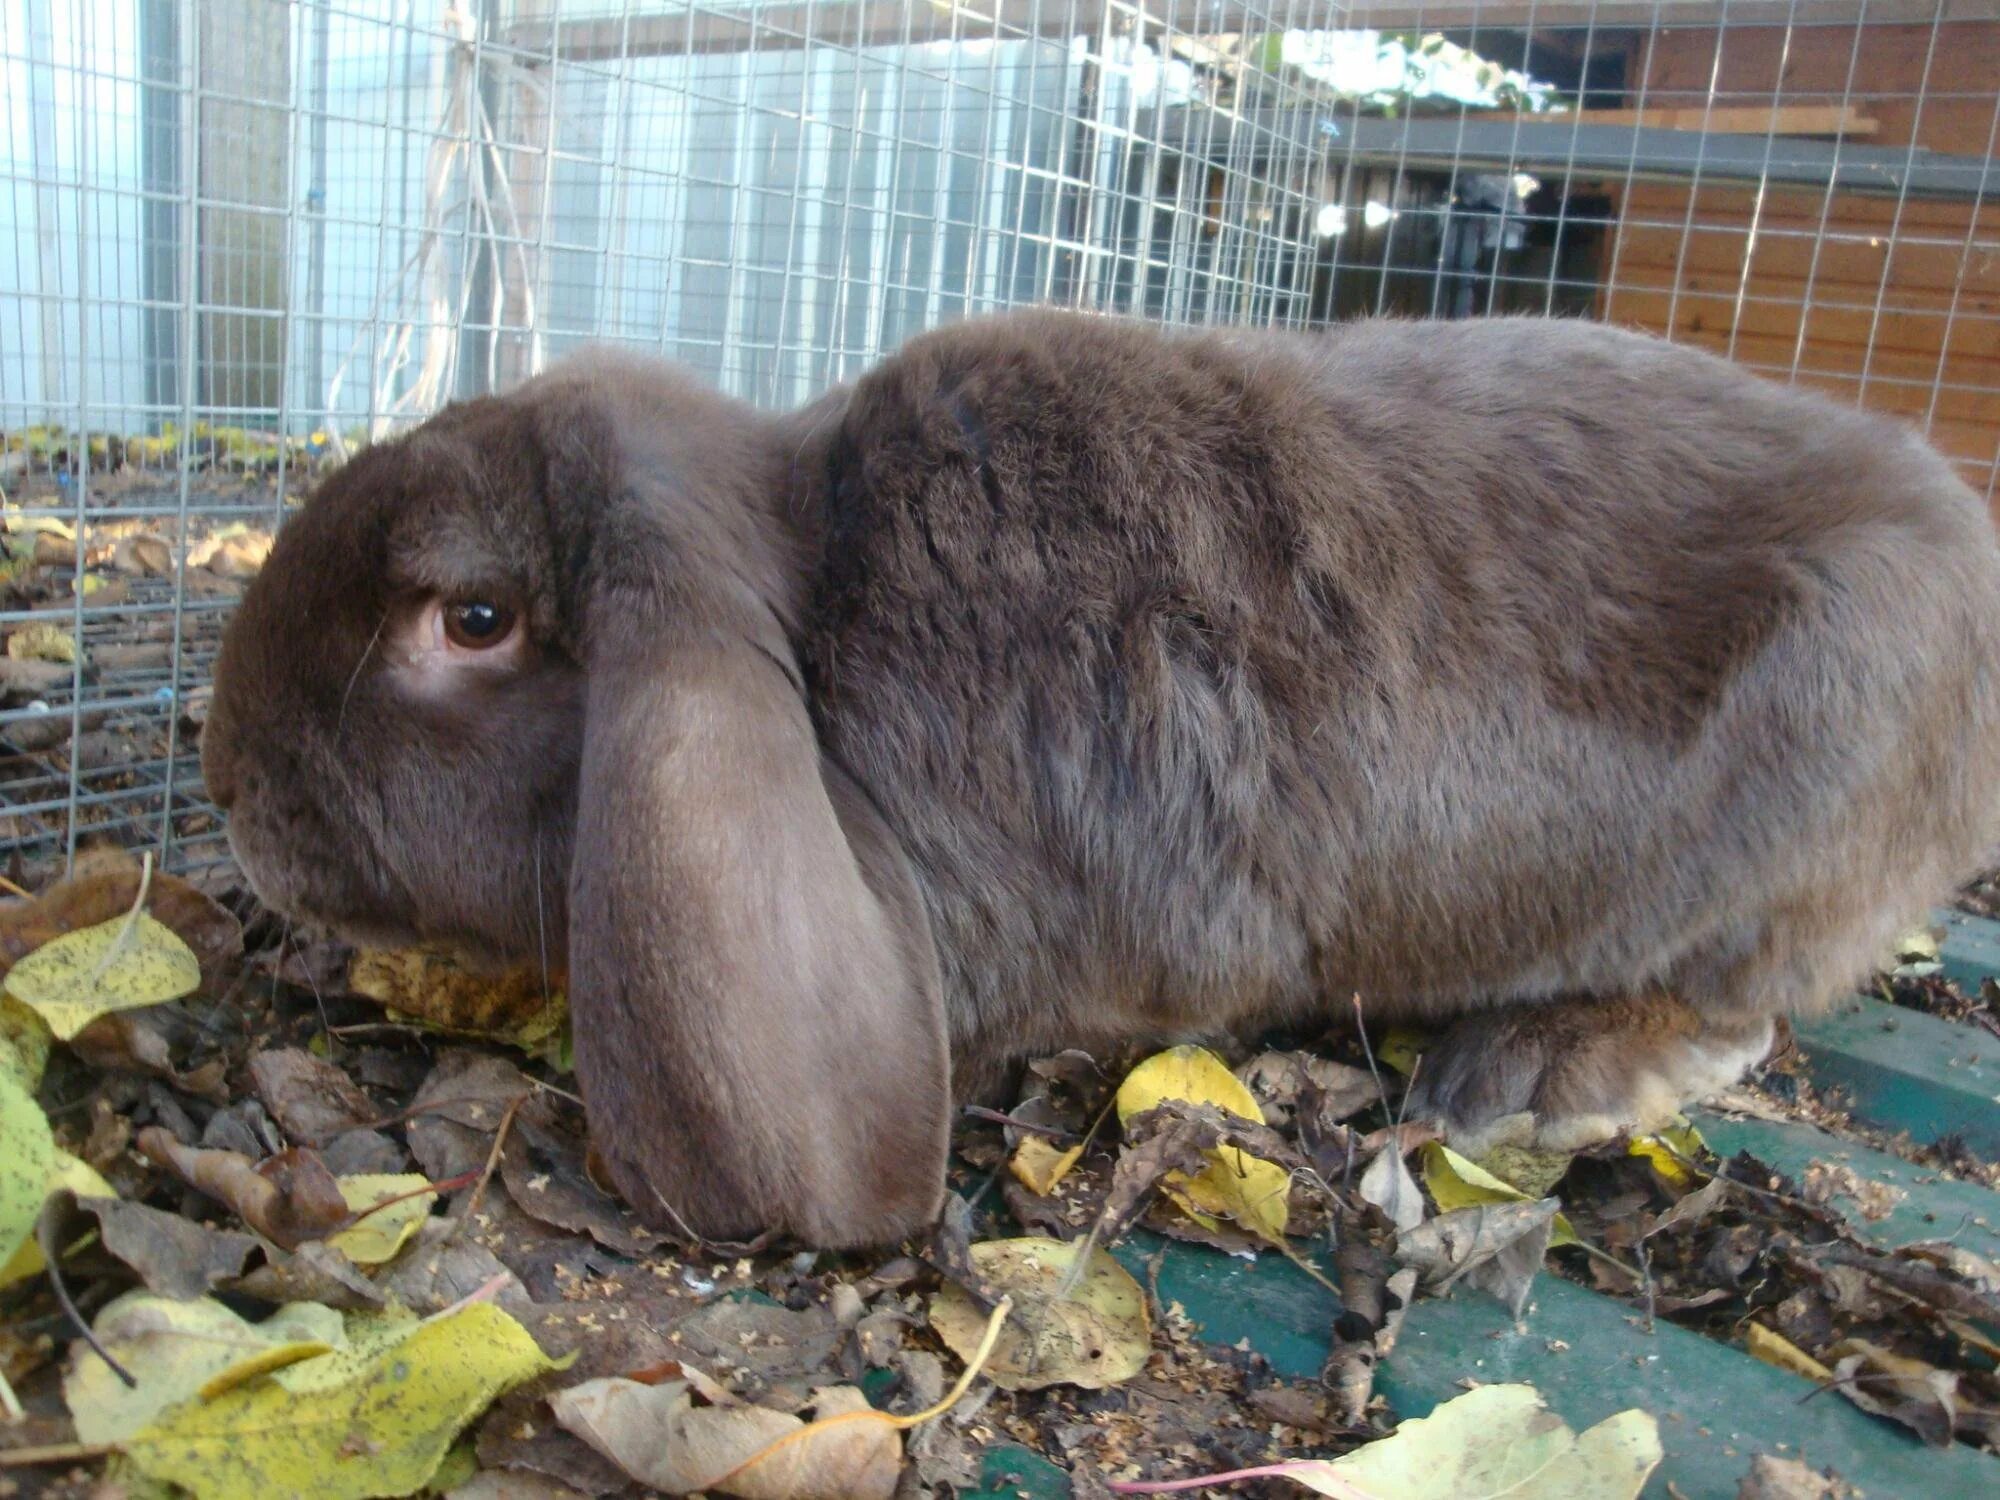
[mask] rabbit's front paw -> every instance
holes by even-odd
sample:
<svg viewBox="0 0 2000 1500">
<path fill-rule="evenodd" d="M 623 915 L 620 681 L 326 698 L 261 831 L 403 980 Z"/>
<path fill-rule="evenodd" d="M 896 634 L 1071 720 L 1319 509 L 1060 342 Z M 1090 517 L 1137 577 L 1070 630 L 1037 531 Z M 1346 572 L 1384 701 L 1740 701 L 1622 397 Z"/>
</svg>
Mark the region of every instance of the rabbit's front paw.
<svg viewBox="0 0 2000 1500">
<path fill-rule="evenodd" d="M 1730 1086 L 1769 1052 L 1774 1027 L 1768 1016 L 1717 1020 L 1671 995 L 1655 994 L 1611 1000 L 1580 1000 L 1522 1004 L 1463 1017 L 1449 1026 L 1424 1053 L 1410 1105 L 1411 1115 L 1436 1121 L 1456 1147 L 1476 1152 L 1489 1143 L 1521 1137 L 1524 1115 L 1532 1116 L 1532 1140 L 1547 1150 L 1575 1150 L 1622 1134 L 1655 1131 L 1688 1103 Z"/>
</svg>

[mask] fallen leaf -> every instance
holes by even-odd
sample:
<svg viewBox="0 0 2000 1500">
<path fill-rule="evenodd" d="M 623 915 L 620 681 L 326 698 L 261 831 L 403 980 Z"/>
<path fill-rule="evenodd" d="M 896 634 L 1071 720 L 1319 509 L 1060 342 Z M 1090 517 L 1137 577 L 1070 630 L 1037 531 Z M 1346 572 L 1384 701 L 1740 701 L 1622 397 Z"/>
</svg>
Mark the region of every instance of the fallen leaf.
<svg viewBox="0 0 2000 1500">
<path fill-rule="evenodd" d="M 12 659 L 74 664 L 79 661 L 79 651 L 74 635 L 50 623 L 38 622 L 25 625 L 8 636 L 5 647 L 6 655 Z"/>
<path fill-rule="evenodd" d="M 248 1070 L 257 1096 L 290 1137 L 301 1144 L 318 1146 L 340 1133 L 369 1124 L 379 1113 L 343 1069 L 300 1048 L 268 1048 L 251 1056 Z"/>
<path fill-rule="evenodd" d="M 596 1242 L 620 1254 L 638 1257 L 659 1246 L 666 1237 L 643 1226 L 626 1203 L 594 1184 L 586 1170 L 582 1140 L 559 1127 L 547 1095 L 535 1095 L 518 1110 L 502 1151 L 499 1173 L 511 1199 L 526 1213 L 543 1224 L 590 1235 Z"/>
<path fill-rule="evenodd" d="M 1430 1046 L 1431 1038 L 1427 1031 L 1412 1026 L 1398 1025 L 1389 1027 L 1375 1047 L 1375 1054 L 1380 1063 L 1406 1076 L 1413 1072 L 1421 1055 Z"/>
<path fill-rule="evenodd" d="M 1385 1148 L 1377 1153 L 1363 1173 L 1358 1185 L 1359 1196 L 1366 1202 L 1380 1208 L 1399 1231 L 1412 1230 L 1422 1223 L 1426 1211 L 1422 1194 L 1401 1153 L 1393 1148 Z"/>
<path fill-rule="evenodd" d="M 1289 1124 L 1307 1099 L 1313 1100 L 1321 1125 L 1334 1125 L 1376 1101 L 1379 1090 L 1369 1071 L 1301 1052 L 1266 1051 L 1245 1064 L 1237 1073 L 1261 1106 L 1266 1123 L 1281 1128 Z"/>
<path fill-rule="evenodd" d="M 1750 1470 L 1739 1486 L 1735 1500 L 1851 1500 L 1859 1493 L 1833 1475 L 1822 1473 L 1797 1460 L 1760 1453 L 1753 1458 Z"/>
<path fill-rule="evenodd" d="M 1709 1147 L 1697 1129 L 1683 1118 L 1676 1124 L 1653 1135 L 1632 1139 L 1627 1148 L 1629 1154 L 1649 1161 L 1661 1178 L 1674 1187 L 1687 1188 L 1697 1181 L 1700 1174 L 1689 1165 L 1709 1158 Z"/>
<path fill-rule="evenodd" d="M 358 1216 L 355 1223 L 329 1236 L 326 1242 L 358 1266 L 376 1266 L 393 1260 L 430 1214 L 437 1199 L 428 1179 L 417 1174 L 361 1174 L 337 1179 L 339 1190 L 349 1210 Z M 377 1209 L 375 1205 L 387 1202 L 389 1206 Z"/>
<path fill-rule="evenodd" d="M 1574 1153 L 1542 1150 L 1525 1143 L 1503 1143 L 1490 1146 L 1487 1150 L 1469 1158 L 1496 1179 L 1514 1188 L 1531 1200 L 1546 1197 L 1568 1171 L 1574 1159 Z"/>
<path fill-rule="evenodd" d="M 1288 1222 L 1289 1174 L 1281 1167 L 1230 1146 L 1211 1152 L 1212 1164 L 1197 1175 L 1169 1174 L 1164 1189 L 1191 1214 L 1225 1217 L 1271 1243 L 1282 1246 Z M 1260 1126 L 1265 1116 L 1255 1097 L 1217 1055 L 1201 1047 L 1181 1046 L 1156 1054 L 1132 1069 L 1118 1089 L 1116 1107 L 1121 1124 L 1171 1099 L 1210 1106 Z"/>
<path fill-rule="evenodd" d="M 1833 1373 L 1828 1367 L 1777 1333 L 1758 1323 L 1752 1322 L 1744 1324 L 1745 1344 L 1749 1353 L 1762 1362 L 1818 1382 L 1828 1381 Z"/>
<path fill-rule="evenodd" d="M 113 852 L 93 851 L 87 862 L 80 854 L 76 872 L 28 900 L 0 906 L 0 959 L 13 963 L 59 937 L 79 929 L 124 917 L 133 907 L 146 874 L 140 861 L 121 849 Z M 225 964 L 242 956 L 242 926 L 233 914 L 188 881 L 154 870 L 147 885 L 146 910 L 173 931 L 192 949 L 205 976 L 215 977 Z"/>
<path fill-rule="evenodd" d="M 44 1196 L 59 1190 L 65 1190 L 81 1197 L 116 1198 L 115 1189 L 89 1164 L 57 1148 L 53 1153 L 50 1173 Z M 0 1289 L 38 1274 L 46 1267 L 46 1260 L 39 1243 L 31 1236 L 0 1267 Z M 65 1255 L 75 1250 L 73 1244 Z"/>
<path fill-rule="evenodd" d="M 1951 1446 L 1959 1417 L 1958 1372 L 1939 1369 L 1926 1361 L 1885 1349 L 1865 1339 L 1846 1338 L 1825 1351 L 1834 1362 L 1831 1377 L 1845 1396 L 1864 1411 L 1894 1420 L 1916 1432 L 1928 1445 L 1941 1448 Z"/>
<path fill-rule="evenodd" d="M 1655 1418 L 1638 1409 L 1623 1411 L 1578 1434 L 1546 1408 L 1539 1392 L 1529 1385 L 1485 1385 L 1438 1407 L 1428 1417 L 1405 1420 L 1392 1435 L 1324 1465 L 1327 1470 L 1367 1493 L 1402 1500 L 1467 1500 L 1471 1497 L 1505 1495 L 1510 1500 L 1633 1500 L 1663 1458 Z"/>
<path fill-rule="evenodd" d="M 248 1259 L 259 1251 L 259 1242 L 253 1235 L 208 1227 L 184 1217 L 141 1204 L 112 1198 L 80 1197 L 75 1208 L 98 1221 L 101 1244 L 113 1256 L 132 1269 L 149 1290 L 181 1301 L 196 1298 L 241 1274 Z"/>
<path fill-rule="evenodd" d="M 1026 1134 L 1009 1160 L 1009 1169 L 1018 1180 L 1031 1191 L 1043 1196 L 1051 1195 L 1080 1158 L 1084 1149 L 1082 1144 L 1061 1151 L 1043 1137 Z"/>
<path fill-rule="evenodd" d="M 1432 1141 L 1423 1146 L 1424 1186 L 1443 1213 L 1480 1204 L 1532 1201 L 1527 1193 L 1491 1173 L 1441 1142 Z M 1559 1213 L 1553 1223 L 1550 1245 L 1558 1247 L 1577 1244 L 1577 1238 L 1567 1219 Z"/>
<path fill-rule="evenodd" d="M 750 1404 L 694 1405 L 695 1389 L 687 1379 L 654 1385 L 613 1377 L 585 1382 L 549 1398 L 558 1422 L 645 1485 L 673 1494 L 712 1491 L 753 1500 L 889 1500 L 903 1467 L 900 1430 L 886 1422 L 856 1421 L 812 1429 L 800 1416 Z M 813 1393 L 816 1421 L 870 1410 L 863 1394 L 853 1387 L 829 1387 Z"/>
<path fill-rule="evenodd" d="M 288 1252 L 273 1246 L 266 1251 L 265 1262 L 221 1288 L 272 1303 L 299 1301 L 319 1302 L 343 1310 L 376 1310 L 385 1306 L 386 1294 L 336 1248 L 322 1241 L 311 1240 Z"/>
<path fill-rule="evenodd" d="M 139 1290 L 117 1297 L 100 1311 L 91 1326 L 100 1343 L 136 1378 L 129 1387 L 82 1341 L 73 1344 L 63 1379 L 63 1396 L 83 1443 L 117 1443 L 146 1427 L 170 1407 L 198 1399 L 209 1385 L 233 1371 L 260 1373 L 331 1351 L 346 1338 L 339 1313 L 310 1303 L 284 1307 L 263 1322 L 253 1325 L 213 1298 L 182 1302 Z"/>
<path fill-rule="evenodd" d="M 1037 1237 L 976 1243 L 970 1252 L 977 1271 L 994 1288 L 1012 1297 L 1014 1308 L 984 1371 L 994 1384 L 1006 1390 L 1033 1390 L 1060 1383 L 1099 1389 L 1129 1379 L 1144 1369 L 1152 1335 L 1143 1290 L 1107 1252 L 1093 1248 L 1073 1288 L 1063 1291 L 1084 1245 Z M 948 1284 L 931 1299 L 928 1319 L 942 1341 L 962 1359 L 971 1359 L 988 1320 L 961 1288 Z"/>
<path fill-rule="evenodd" d="M 238 1152 L 184 1146 L 164 1127 L 150 1126 L 136 1133 L 135 1146 L 146 1158 L 173 1170 L 192 1186 L 232 1209 L 252 1228 L 281 1247 L 292 1249 L 308 1241 L 322 1239 L 345 1224 L 352 1213 L 337 1181 L 313 1152 L 295 1148 L 259 1163 Z"/>
<path fill-rule="evenodd" d="M 1647 1240 L 1665 1231 L 1698 1223 L 1721 1206 L 1729 1194 L 1730 1186 L 1728 1179 L 1714 1176 L 1699 1188 L 1682 1196 L 1640 1237 Z"/>
<path fill-rule="evenodd" d="M 1443 1213 L 1397 1235 L 1397 1261 L 1418 1271 L 1427 1290 L 1442 1292 L 1463 1278 L 1495 1294 L 1517 1319 L 1525 1306 L 1534 1275 L 1541 1267 L 1559 1205 L 1553 1197 L 1531 1202 L 1482 1203 Z"/>
<path fill-rule="evenodd" d="M 264 1376 L 207 1401 L 177 1407 L 123 1441 L 124 1452 L 150 1477 L 220 1500 L 263 1500 L 272 1495 L 312 1495 L 317 1500 L 354 1500 L 413 1492 L 431 1481 L 461 1429 L 499 1394 L 555 1368 L 516 1319 L 489 1304 L 477 1303 L 415 1327 L 334 1385 L 294 1389 L 277 1376 Z M 280 1373 L 297 1385 L 316 1361 L 306 1361 Z M 319 1360 L 339 1360 L 338 1351 Z"/>
<path fill-rule="evenodd" d="M 173 931 L 143 911 L 74 931 L 47 943 L 16 963 L 6 976 L 5 989 L 40 1015 L 57 1039 L 70 1039 L 93 1019 L 109 1012 L 159 1004 L 193 992 L 201 982 L 200 965 L 193 952 Z"/>
<path fill-rule="evenodd" d="M 31 1093 L 39 1086 L 52 1046 L 52 1034 L 39 1015 L 9 995 L 0 992 L 0 1075 L 10 1076 L 25 1090 Z"/>
<path fill-rule="evenodd" d="M 0 1266 L 9 1263 L 30 1238 L 47 1194 L 56 1153 L 48 1122 L 39 1105 L 11 1074 L 0 1073 Z"/>
<path fill-rule="evenodd" d="M 537 965 L 521 965 L 497 974 L 481 973 L 442 950 L 416 948 L 397 950 L 366 950 L 356 953 L 347 980 L 353 992 L 375 1000 L 395 1012 L 441 1032 L 495 1040 L 541 1055 L 558 1042 L 568 1013 L 560 975 L 547 974 Z"/>
</svg>

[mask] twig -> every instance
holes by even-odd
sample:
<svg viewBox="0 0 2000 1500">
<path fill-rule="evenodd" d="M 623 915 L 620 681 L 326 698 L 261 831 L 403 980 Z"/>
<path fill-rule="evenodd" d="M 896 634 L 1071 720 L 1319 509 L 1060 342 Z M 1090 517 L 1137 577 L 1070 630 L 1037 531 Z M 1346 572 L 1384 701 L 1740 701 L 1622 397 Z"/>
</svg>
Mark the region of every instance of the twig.
<svg viewBox="0 0 2000 1500">
<path fill-rule="evenodd" d="M 116 1444 L 66 1443 L 0 1450 L 0 1468 L 36 1466 L 48 1464 L 83 1462 L 111 1456 L 120 1450 Z"/>
<path fill-rule="evenodd" d="M 0 876 L 0 889 L 10 894 L 26 899 L 33 899 L 32 893 L 4 876 Z"/>
<path fill-rule="evenodd" d="M 97 1355 L 128 1389 L 137 1388 L 138 1380 L 108 1352 L 77 1308 L 68 1290 L 60 1269 L 62 1248 L 53 1229 L 54 1220 L 45 1207 L 37 1226 L 37 1236 L 45 1263 L 45 1272 L 63 1314 L 85 1344 Z"/>
<path fill-rule="evenodd" d="M 962 1107 L 961 1113 L 965 1116 L 1017 1129 L 1029 1133 L 1060 1140 L 1075 1139 L 1075 1133 L 1058 1127 L 1041 1125 L 1020 1120 L 1004 1112 L 983 1106 L 969 1104 Z"/>
<path fill-rule="evenodd" d="M 444 1235 L 447 1240 L 455 1236 L 476 1213 L 488 1185 L 500 1161 L 507 1136 L 522 1105 L 531 1097 L 531 1093 L 524 1093 L 515 1097 L 508 1105 L 499 1122 L 487 1160 L 473 1188 L 465 1208 Z"/>
</svg>

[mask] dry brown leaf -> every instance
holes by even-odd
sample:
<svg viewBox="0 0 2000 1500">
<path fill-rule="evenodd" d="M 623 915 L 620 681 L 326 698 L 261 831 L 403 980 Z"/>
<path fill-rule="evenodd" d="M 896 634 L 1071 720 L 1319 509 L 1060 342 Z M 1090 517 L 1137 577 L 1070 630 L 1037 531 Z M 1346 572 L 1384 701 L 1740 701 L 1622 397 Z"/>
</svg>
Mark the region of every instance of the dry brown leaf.
<svg viewBox="0 0 2000 1500">
<path fill-rule="evenodd" d="M 1427 1290 L 1444 1291 L 1463 1278 L 1494 1293 L 1518 1319 L 1546 1251 L 1560 1202 L 1552 1197 L 1533 1202 L 1481 1204 L 1441 1214 L 1397 1235 L 1396 1256 L 1401 1263 L 1417 1270 Z"/>
<path fill-rule="evenodd" d="M 149 1290 L 185 1301 L 200 1297 L 227 1281 L 240 1275 L 259 1244 L 252 1235 L 207 1227 L 184 1217 L 120 1199 L 86 1198 L 75 1200 L 77 1211 L 95 1218 L 105 1250 L 134 1271 Z"/>
<path fill-rule="evenodd" d="M 685 1379 L 654 1385 L 614 1378 L 584 1382 L 549 1398 L 558 1422 L 643 1484 L 674 1494 L 712 1491 L 752 1500 L 890 1500 L 902 1468 L 902 1434 L 886 1421 L 861 1420 L 810 1428 L 799 1415 L 746 1404 L 696 1406 L 694 1386 Z M 859 1389 L 841 1386 L 814 1392 L 815 1420 L 872 1411 Z"/>
<path fill-rule="evenodd" d="M 248 1069 L 257 1095 L 288 1135 L 297 1142 L 317 1146 L 345 1131 L 368 1124 L 378 1112 L 343 1069 L 300 1048 L 269 1048 L 251 1056 Z"/>
<path fill-rule="evenodd" d="M 348 1221 L 351 1212 L 334 1176 L 312 1151 L 293 1149 L 258 1164 L 240 1153 L 183 1146 L 168 1130 L 152 1125 L 138 1132 L 134 1145 L 150 1160 L 173 1171 L 198 1190 L 231 1208 L 253 1229 L 281 1247 L 292 1250 L 307 1241 L 321 1239 Z"/>
</svg>

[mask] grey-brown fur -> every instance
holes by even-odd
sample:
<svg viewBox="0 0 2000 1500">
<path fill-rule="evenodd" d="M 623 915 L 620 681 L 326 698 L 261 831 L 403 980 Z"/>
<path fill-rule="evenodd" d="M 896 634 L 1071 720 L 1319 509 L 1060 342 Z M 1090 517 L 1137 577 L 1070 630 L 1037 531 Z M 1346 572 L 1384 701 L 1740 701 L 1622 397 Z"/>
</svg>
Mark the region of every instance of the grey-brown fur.
<svg viewBox="0 0 2000 1500">
<path fill-rule="evenodd" d="M 2000 553 L 1985 509 L 1931 450 L 1900 428 L 1644 337 L 1567 322 L 1376 323 L 1319 334 L 1180 332 L 1036 311 L 925 335 L 852 387 L 787 417 L 757 414 L 658 366 L 593 354 L 358 457 L 288 526 L 226 638 L 203 758 L 247 872 L 274 905 L 376 938 L 425 937 L 567 967 L 595 1143 L 642 1212 L 722 1237 L 776 1224 L 823 1244 L 883 1240 L 921 1224 L 938 1200 L 949 1103 L 1035 1051 L 1197 1035 L 1364 1002 L 1374 1016 L 1453 1021 L 1425 1068 L 1424 1107 L 1466 1130 L 1510 1112 L 1629 1118 L 1638 1093 L 1857 979 L 1895 929 L 1977 862 L 2000 831 Z M 530 612 L 534 651 L 519 672 L 417 703 L 365 652 L 378 630 L 433 592 L 507 596 Z"/>
</svg>

